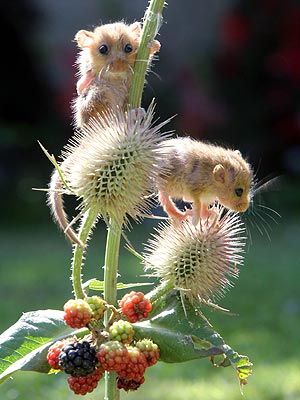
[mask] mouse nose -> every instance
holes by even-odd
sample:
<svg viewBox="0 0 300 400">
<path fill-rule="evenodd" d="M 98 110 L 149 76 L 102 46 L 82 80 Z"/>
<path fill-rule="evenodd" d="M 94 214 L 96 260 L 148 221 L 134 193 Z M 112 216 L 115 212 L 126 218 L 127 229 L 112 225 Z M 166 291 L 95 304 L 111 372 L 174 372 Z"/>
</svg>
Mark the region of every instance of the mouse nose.
<svg viewBox="0 0 300 400">
<path fill-rule="evenodd" d="M 127 68 L 127 64 L 126 60 L 120 59 L 116 59 L 110 63 L 109 70 L 111 72 L 117 73 L 120 72 L 124 72 Z"/>
<path fill-rule="evenodd" d="M 249 205 L 248 203 L 241 203 L 237 205 L 237 208 L 238 212 L 244 212 L 248 209 Z"/>
</svg>

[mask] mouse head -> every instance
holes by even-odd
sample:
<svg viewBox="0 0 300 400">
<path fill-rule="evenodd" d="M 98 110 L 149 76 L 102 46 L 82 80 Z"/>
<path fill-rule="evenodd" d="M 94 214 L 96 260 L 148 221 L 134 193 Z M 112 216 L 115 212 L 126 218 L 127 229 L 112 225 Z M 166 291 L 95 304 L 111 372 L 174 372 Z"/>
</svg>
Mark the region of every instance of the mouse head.
<svg viewBox="0 0 300 400">
<path fill-rule="evenodd" d="M 243 212 L 247 210 L 249 206 L 251 198 L 251 189 L 253 178 L 251 167 L 243 158 L 240 152 L 236 150 L 237 151 L 230 151 L 227 159 L 221 164 L 216 165 L 213 170 L 213 175 L 214 185 L 218 199 L 222 205 L 231 210 L 237 212 Z"/>
<path fill-rule="evenodd" d="M 126 73 L 131 70 L 135 62 L 137 51 L 141 37 L 141 24 L 138 22 L 128 25 L 122 22 L 109 24 L 96 27 L 93 32 L 84 30 L 80 30 L 75 36 L 75 40 L 84 53 L 89 56 L 92 68 L 97 76 L 100 72 L 117 73 Z M 150 53 L 151 55 L 159 51 L 160 47 L 160 43 L 156 40 L 151 43 Z"/>
</svg>

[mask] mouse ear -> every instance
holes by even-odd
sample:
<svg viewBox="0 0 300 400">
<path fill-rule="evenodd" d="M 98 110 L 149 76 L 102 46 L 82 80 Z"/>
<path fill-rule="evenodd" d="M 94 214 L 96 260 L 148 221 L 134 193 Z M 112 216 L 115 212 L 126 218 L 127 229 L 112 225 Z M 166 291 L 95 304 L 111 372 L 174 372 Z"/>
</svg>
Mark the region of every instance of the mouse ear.
<svg viewBox="0 0 300 400">
<path fill-rule="evenodd" d="M 150 44 L 150 55 L 157 53 L 160 50 L 161 46 L 160 42 L 157 40 L 153 40 Z"/>
<path fill-rule="evenodd" d="M 134 22 L 134 23 L 130 25 L 130 28 L 132 32 L 138 36 L 140 36 L 142 29 L 141 23 L 139 22 Z"/>
<path fill-rule="evenodd" d="M 94 36 L 93 32 L 88 31 L 84 30 L 80 30 L 75 36 L 74 40 L 75 40 L 80 48 L 82 48 L 91 47 L 94 43 Z"/>
<path fill-rule="evenodd" d="M 222 183 L 225 183 L 225 168 L 220 164 L 219 164 L 214 167 L 213 174 L 215 181 Z"/>
</svg>

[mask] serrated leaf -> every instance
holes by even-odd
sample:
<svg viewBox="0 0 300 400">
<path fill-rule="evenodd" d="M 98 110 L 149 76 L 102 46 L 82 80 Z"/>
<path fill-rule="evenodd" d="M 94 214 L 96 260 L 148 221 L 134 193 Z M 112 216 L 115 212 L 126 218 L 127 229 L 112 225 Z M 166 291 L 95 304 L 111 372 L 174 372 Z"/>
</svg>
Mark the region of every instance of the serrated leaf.
<svg viewBox="0 0 300 400">
<path fill-rule="evenodd" d="M 83 287 L 86 288 L 88 287 L 89 289 L 97 291 L 104 291 L 104 281 L 100 281 L 96 279 L 92 279 L 84 283 Z M 129 289 L 131 288 L 145 286 L 153 285 L 153 283 L 147 283 L 149 282 L 143 283 L 130 283 L 126 284 L 121 282 L 118 282 L 117 285 L 117 290 Z"/>
<path fill-rule="evenodd" d="M 240 382 L 245 382 L 252 372 L 252 365 L 247 356 L 241 356 L 225 343 L 223 339 L 190 303 L 186 302 L 183 307 L 181 300 L 175 293 L 168 295 L 160 301 L 151 315 L 150 319 L 140 322 L 134 324 L 135 334 L 136 339 L 150 338 L 160 347 L 160 360 L 169 363 L 181 362 L 209 357 L 213 358 L 218 355 L 224 355 L 223 361 L 219 366 L 226 366 L 231 365 L 236 369 Z"/>
<path fill-rule="evenodd" d="M 33 371 L 46 373 L 51 369 L 46 360 L 46 356 L 48 348 L 53 342 L 72 335 L 76 332 L 64 324 L 63 318 L 63 311 L 55 310 L 40 310 L 31 312 L 24 313 L 20 319 L 12 326 L 0 335 L 0 383 L 17 371 Z"/>
</svg>

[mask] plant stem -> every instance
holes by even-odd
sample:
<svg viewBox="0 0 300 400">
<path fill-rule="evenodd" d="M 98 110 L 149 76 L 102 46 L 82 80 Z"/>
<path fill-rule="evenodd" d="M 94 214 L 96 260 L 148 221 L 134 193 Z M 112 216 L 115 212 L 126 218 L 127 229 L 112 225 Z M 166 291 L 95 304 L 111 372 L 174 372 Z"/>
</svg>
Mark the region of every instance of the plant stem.
<svg viewBox="0 0 300 400">
<path fill-rule="evenodd" d="M 76 299 L 82 299 L 86 297 L 85 293 L 82 286 L 82 276 L 81 274 L 83 262 L 83 257 L 85 250 L 80 246 L 76 244 L 74 248 L 74 253 L 72 263 L 72 281 L 74 294 Z M 89 209 L 84 215 L 79 232 L 79 238 L 85 245 L 86 243 L 92 228 L 95 222 L 97 217 L 97 213 L 96 209 Z"/>
<path fill-rule="evenodd" d="M 141 102 L 148 62 L 150 54 L 149 45 L 156 35 L 160 26 L 162 18 L 161 16 L 164 5 L 164 0 L 151 0 L 145 15 L 141 41 L 137 55 L 137 59 L 135 63 L 133 79 L 129 95 L 129 107 L 136 108 L 141 106 Z M 117 293 L 117 280 L 120 240 L 123 227 L 112 218 L 111 218 L 107 236 L 104 271 L 104 298 L 109 304 L 116 305 Z M 119 391 L 116 384 L 116 373 L 105 372 L 105 395 L 104 400 L 115 400 L 119 399 Z M 107 311 L 105 314 L 104 321 L 105 327 L 108 323 L 111 312 Z"/>
<path fill-rule="evenodd" d="M 129 95 L 129 104 L 131 108 L 136 108 L 141 106 L 141 102 L 143 90 L 145 82 L 145 78 L 147 70 L 150 53 L 150 49 L 149 45 L 155 37 L 159 29 L 162 22 L 162 13 L 165 2 L 164 0 L 151 0 L 145 14 L 140 46 L 139 47 L 136 60 L 134 67 L 134 72 L 131 89 Z"/>
<path fill-rule="evenodd" d="M 111 217 L 110 224 L 108 229 L 105 254 L 104 273 L 104 298 L 110 305 L 116 305 L 117 295 L 117 280 L 118 270 L 119 252 L 122 229 L 122 225 Z M 119 391 L 116 385 L 116 373 L 106 372 L 105 375 L 105 400 L 115 400 L 119 399 Z M 106 311 L 104 318 L 104 323 L 106 327 L 110 317 L 111 311 Z"/>
</svg>

